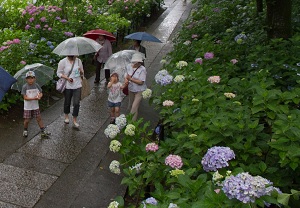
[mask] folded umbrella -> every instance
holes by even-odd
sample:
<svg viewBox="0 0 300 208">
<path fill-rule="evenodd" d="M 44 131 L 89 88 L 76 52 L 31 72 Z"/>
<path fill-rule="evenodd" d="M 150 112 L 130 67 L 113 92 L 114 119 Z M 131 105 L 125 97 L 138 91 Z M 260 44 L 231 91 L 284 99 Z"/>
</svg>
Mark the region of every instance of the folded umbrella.
<svg viewBox="0 0 300 208">
<path fill-rule="evenodd" d="M 91 30 L 85 33 L 83 36 L 91 39 L 95 40 L 100 36 L 98 35 L 102 35 L 106 37 L 105 38 L 112 42 L 116 41 L 116 37 L 111 33 L 105 30 L 99 29 L 94 29 L 96 30 Z"/>
<path fill-rule="evenodd" d="M 6 92 L 11 88 L 12 84 L 13 84 L 18 81 L 17 80 L 5 70 L 1 67 L 0 68 L 0 102 L 1 102 Z"/>
<path fill-rule="evenodd" d="M 10 87 L 13 89 L 20 91 L 21 91 L 23 86 L 26 82 L 26 74 L 28 71 L 32 71 L 35 73 L 36 79 L 36 83 L 40 85 L 41 87 L 46 84 L 51 80 L 53 80 L 54 70 L 54 69 L 45 65 L 38 63 L 33 63 L 35 64 L 27 65 L 17 72 L 14 76 L 14 78 L 18 81 Z"/>
<path fill-rule="evenodd" d="M 139 40 L 143 41 L 156 42 L 162 43 L 159 39 L 152 35 L 148 33 L 144 32 L 138 32 L 130 34 L 124 37 L 127 39 Z"/>
<path fill-rule="evenodd" d="M 99 51 L 100 48 L 102 48 L 102 46 L 94 40 L 84 37 L 72 37 L 74 38 L 69 38 L 60 43 L 52 52 L 58 55 L 63 56 L 77 56 L 92 53 Z"/>
</svg>

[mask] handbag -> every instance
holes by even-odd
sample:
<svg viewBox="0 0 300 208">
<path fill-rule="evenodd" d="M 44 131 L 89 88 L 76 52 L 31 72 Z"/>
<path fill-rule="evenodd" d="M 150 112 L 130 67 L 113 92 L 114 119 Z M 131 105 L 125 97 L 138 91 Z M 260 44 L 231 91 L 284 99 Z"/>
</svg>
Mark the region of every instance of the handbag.
<svg viewBox="0 0 300 208">
<path fill-rule="evenodd" d="M 56 90 L 61 93 L 63 93 L 66 87 L 66 85 L 67 79 L 63 78 L 60 78 L 56 83 Z M 75 59 L 72 65 L 71 71 L 69 72 L 68 77 L 69 77 L 72 72 L 75 62 Z"/>
<path fill-rule="evenodd" d="M 82 83 L 81 94 L 81 100 L 90 95 L 91 93 L 91 89 L 88 81 L 83 75 L 82 79 Z"/>
<path fill-rule="evenodd" d="M 128 85 L 128 83 L 123 89 L 123 91 L 122 89 L 123 94 L 128 95 L 129 94 Z M 139 67 L 132 73 L 131 78 L 133 76 Z"/>
</svg>

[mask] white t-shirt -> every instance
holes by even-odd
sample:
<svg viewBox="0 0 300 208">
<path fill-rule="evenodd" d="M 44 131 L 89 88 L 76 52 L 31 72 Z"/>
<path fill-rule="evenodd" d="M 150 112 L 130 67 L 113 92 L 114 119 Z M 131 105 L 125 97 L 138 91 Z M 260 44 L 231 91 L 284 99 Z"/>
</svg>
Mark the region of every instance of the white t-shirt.
<svg viewBox="0 0 300 208">
<path fill-rule="evenodd" d="M 73 82 L 66 81 L 66 89 L 77 89 L 82 87 L 80 73 L 79 68 L 83 69 L 83 65 L 80 59 L 78 58 L 76 58 L 72 72 L 69 77 L 73 79 Z M 63 74 L 67 76 L 68 76 L 69 72 L 71 71 L 72 65 L 68 59 L 67 57 L 63 59 L 58 63 L 57 75 L 60 79 L 62 75 Z"/>
<path fill-rule="evenodd" d="M 132 68 L 131 64 L 128 64 L 126 67 L 126 72 L 124 76 L 126 79 L 127 74 L 131 76 L 133 73 L 135 74 L 132 76 L 132 78 L 137 79 L 143 81 L 143 84 L 141 85 L 135 84 L 137 83 L 129 82 L 129 83 L 128 87 L 129 91 L 134 92 L 138 92 L 143 91 L 147 89 L 146 82 L 146 78 L 147 72 L 145 67 L 141 65 L 138 69 L 134 68 Z M 135 73 L 134 72 L 135 71 Z"/>
<path fill-rule="evenodd" d="M 123 94 L 121 89 L 122 85 L 122 84 L 123 83 L 119 82 L 115 84 L 112 84 L 110 88 L 107 90 L 109 91 L 108 100 L 109 101 L 113 103 L 117 103 L 122 101 L 124 96 L 121 94 Z"/>
<path fill-rule="evenodd" d="M 36 83 L 35 83 L 31 85 L 27 84 L 23 85 L 21 93 L 22 95 L 26 95 L 28 98 L 32 98 L 37 97 L 40 92 L 42 92 L 42 90 L 38 84 Z M 39 104 L 38 100 L 24 100 L 24 110 L 34 110 L 39 109 Z"/>
</svg>

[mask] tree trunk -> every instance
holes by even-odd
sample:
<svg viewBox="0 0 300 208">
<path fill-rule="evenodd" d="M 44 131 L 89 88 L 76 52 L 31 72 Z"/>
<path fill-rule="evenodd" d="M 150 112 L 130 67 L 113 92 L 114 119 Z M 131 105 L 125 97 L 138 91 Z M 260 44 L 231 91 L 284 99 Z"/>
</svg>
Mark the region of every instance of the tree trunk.
<svg viewBox="0 0 300 208">
<path fill-rule="evenodd" d="M 257 13 L 259 16 L 259 13 L 263 12 L 263 0 L 256 0 L 256 3 Z"/>
<path fill-rule="evenodd" d="M 268 35 L 269 38 L 282 38 L 287 39 L 291 37 L 292 36 L 291 19 L 292 0 L 266 0 L 267 10 Z"/>
</svg>

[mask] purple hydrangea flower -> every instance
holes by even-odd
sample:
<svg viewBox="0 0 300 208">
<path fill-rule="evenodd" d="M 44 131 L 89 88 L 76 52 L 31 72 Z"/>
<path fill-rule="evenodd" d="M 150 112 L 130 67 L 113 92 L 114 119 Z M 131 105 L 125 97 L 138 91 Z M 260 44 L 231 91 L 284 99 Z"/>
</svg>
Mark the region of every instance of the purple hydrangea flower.
<svg viewBox="0 0 300 208">
<path fill-rule="evenodd" d="M 229 166 L 228 161 L 236 157 L 235 156 L 234 152 L 228 147 L 224 147 L 216 146 L 209 149 L 202 159 L 201 164 L 203 165 L 203 169 L 208 172 L 211 171 L 217 171 L 217 169 L 218 169 Z"/>
<path fill-rule="evenodd" d="M 165 86 L 169 84 L 173 81 L 173 76 L 172 76 L 165 70 L 161 70 L 155 75 L 155 79 L 156 83 L 161 84 L 159 85 Z"/>
<path fill-rule="evenodd" d="M 223 187 L 222 189 L 227 197 L 230 199 L 234 198 L 246 204 L 246 203 L 255 202 L 256 199 L 262 197 L 260 196 L 270 195 L 274 191 L 278 191 L 276 192 L 281 193 L 281 191 L 277 188 L 272 186 L 272 182 L 260 176 L 251 176 L 250 174 L 246 173 L 241 173 L 235 176 L 231 176 L 225 179 L 222 185 Z"/>
<path fill-rule="evenodd" d="M 204 55 L 204 59 L 210 59 L 214 58 L 214 54 L 211 52 L 206 52 Z"/>
</svg>

